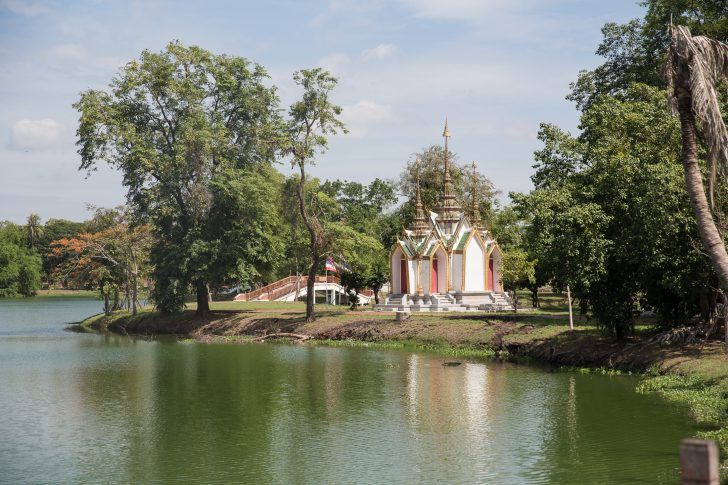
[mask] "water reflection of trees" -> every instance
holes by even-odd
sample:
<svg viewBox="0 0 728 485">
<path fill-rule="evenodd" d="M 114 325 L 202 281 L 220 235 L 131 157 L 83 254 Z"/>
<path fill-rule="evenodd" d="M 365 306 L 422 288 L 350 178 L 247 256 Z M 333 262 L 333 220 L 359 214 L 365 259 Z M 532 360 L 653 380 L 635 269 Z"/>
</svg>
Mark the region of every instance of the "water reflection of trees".
<svg viewBox="0 0 728 485">
<path fill-rule="evenodd" d="M 111 473 L 115 481 L 138 482 L 181 480 L 267 482 L 315 481 L 344 482 L 365 472 L 370 482 L 484 482 L 569 481 L 580 477 L 588 465 L 604 477 L 616 479 L 630 476 L 610 466 L 629 449 L 624 440 L 636 426 L 627 390 L 600 376 L 545 372 L 524 367 L 505 368 L 498 363 L 466 363 L 459 367 L 443 367 L 441 358 L 428 355 L 358 349 L 279 345 L 212 345 L 148 342 L 114 337 L 78 340 L 79 364 L 72 372 L 73 392 L 62 393 L 69 426 L 85 430 L 79 449 L 88 450 L 78 460 L 78 476 L 93 481 L 105 481 Z M 624 423 L 604 419 L 605 412 L 624 414 Z"/>
</svg>

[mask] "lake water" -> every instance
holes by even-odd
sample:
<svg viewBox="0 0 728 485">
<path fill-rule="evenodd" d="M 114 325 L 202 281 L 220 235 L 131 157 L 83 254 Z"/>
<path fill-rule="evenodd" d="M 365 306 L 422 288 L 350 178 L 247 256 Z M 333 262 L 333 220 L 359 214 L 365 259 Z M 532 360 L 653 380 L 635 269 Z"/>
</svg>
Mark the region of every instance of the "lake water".
<svg viewBox="0 0 728 485">
<path fill-rule="evenodd" d="M 678 483 L 678 442 L 697 431 L 685 412 L 656 397 L 635 394 L 636 378 L 549 371 L 535 367 L 472 361 L 457 367 L 442 367 L 443 357 L 396 351 L 271 344 L 199 344 L 64 332 L 64 325 L 101 311 L 98 300 L 0 300 L 0 483 L 166 483 L 179 481 L 217 483 Z"/>
</svg>

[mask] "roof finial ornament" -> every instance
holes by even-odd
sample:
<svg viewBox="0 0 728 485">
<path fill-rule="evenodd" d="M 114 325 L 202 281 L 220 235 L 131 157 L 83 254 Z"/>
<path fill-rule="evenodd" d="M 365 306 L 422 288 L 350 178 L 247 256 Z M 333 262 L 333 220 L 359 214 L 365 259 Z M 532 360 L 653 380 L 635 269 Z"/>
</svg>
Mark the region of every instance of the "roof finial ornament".
<svg viewBox="0 0 728 485">
<path fill-rule="evenodd" d="M 450 174 L 448 140 L 450 136 L 447 117 L 442 135 L 445 139 L 444 156 L 443 189 L 436 212 L 442 222 L 451 223 L 457 222 L 459 218 L 460 208 L 456 200 Z"/>
<path fill-rule="evenodd" d="M 477 199 L 477 166 L 475 161 L 471 162 L 472 172 L 471 200 L 471 223 L 474 229 L 478 230 L 481 229 L 481 224 L 479 211 Z"/>
<path fill-rule="evenodd" d="M 427 233 L 427 220 L 424 212 L 424 208 L 421 201 L 420 184 L 420 165 L 421 161 L 418 156 L 415 161 L 416 176 L 415 199 L 415 216 L 413 220 L 412 229 L 413 236 L 416 238 L 423 238 Z"/>
</svg>

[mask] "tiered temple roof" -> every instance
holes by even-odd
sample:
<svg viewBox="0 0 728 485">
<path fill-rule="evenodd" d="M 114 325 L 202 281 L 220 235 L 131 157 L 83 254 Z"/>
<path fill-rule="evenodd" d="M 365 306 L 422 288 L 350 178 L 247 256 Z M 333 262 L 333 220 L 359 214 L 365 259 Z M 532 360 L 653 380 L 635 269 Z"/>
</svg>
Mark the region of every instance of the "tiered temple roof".
<svg viewBox="0 0 728 485">
<path fill-rule="evenodd" d="M 467 243 L 472 233 L 477 232 L 488 245 L 494 242 L 486 230 L 482 227 L 478 207 L 477 180 L 477 168 L 474 161 L 471 166 L 473 170 L 470 207 L 466 211 L 459 205 L 455 196 L 452 181 L 449 172 L 450 167 L 449 163 L 448 140 L 450 136 L 446 120 L 443 135 L 445 139 L 444 179 L 442 191 L 434 212 L 427 212 L 421 200 L 420 177 L 420 160 L 416 159 L 415 215 L 410 225 L 398 242 L 407 256 L 411 258 L 431 256 L 439 243 L 448 251 L 462 251 Z"/>
</svg>

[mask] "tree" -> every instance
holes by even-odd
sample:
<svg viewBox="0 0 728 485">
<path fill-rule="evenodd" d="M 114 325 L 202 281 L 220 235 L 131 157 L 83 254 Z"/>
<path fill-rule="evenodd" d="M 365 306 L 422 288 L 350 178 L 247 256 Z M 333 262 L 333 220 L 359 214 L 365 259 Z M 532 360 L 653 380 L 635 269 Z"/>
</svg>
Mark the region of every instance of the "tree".
<svg viewBox="0 0 728 485">
<path fill-rule="evenodd" d="M 534 262 L 530 260 L 527 253 L 520 250 L 514 249 L 503 253 L 502 285 L 505 290 L 512 291 L 514 298 L 514 312 L 517 311 L 518 303 L 517 289 L 525 288 L 532 284 L 535 280 Z"/>
<path fill-rule="evenodd" d="M 415 214 L 413 204 L 417 172 L 416 159 L 420 160 L 420 171 L 421 199 L 425 208 L 430 210 L 435 207 L 442 191 L 443 182 L 444 148 L 438 145 L 433 145 L 416 154 L 413 160 L 408 161 L 399 179 L 398 186 L 400 193 L 408 199 L 399 210 L 403 213 L 401 217 L 406 226 Z M 457 154 L 449 153 L 449 166 L 455 194 L 459 204 L 464 208 L 469 208 L 471 204 L 471 192 L 474 186 L 477 193 L 479 202 L 480 218 L 486 226 L 490 226 L 492 220 L 495 197 L 498 193 L 489 179 L 480 173 L 476 173 L 475 180 L 469 170 L 457 163 Z"/>
<path fill-rule="evenodd" d="M 36 253 L 27 248 L 24 228 L 15 224 L 7 222 L 0 222 L 0 297 L 31 296 L 40 288 L 41 270 L 41 259 Z"/>
<path fill-rule="evenodd" d="M 662 89 L 635 83 L 622 94 L 601 96 L 581 115 L 581 136 L 574 137 L 550 125 L 539 132 L 545 148 L 536 152 L 535 189 L 526 196 L 513 194 L 514 206 L 523 220 L 528 221 L 524 231 L 523 246 L 536 262 L 537 280 L 551 283 L 556 289 L 566 290 L 568 286 L 585 311 L 587 304 L 605 332 L 622 339 L 632 328 L 637 301 L 645 300 L 659 313 L 664 326 L 683 324 L 699 312 L 709 316 L 711 310 L 702 312 L 703 301 L 714 307 L 716 278 L 700 245 L 697 224 L 689 203 L 680 162 L 680 126 L 671 115 Z"/>
<path fill-rule="evenodd" d="M 687 26 L 692 32 L 723 41 L 728 40 L 728 8 L 723 0 L 645 0 L 642 4 L 648 8 L 644 18 L 632 20 L 625 24 L 608 23 L 602 28 L 603 39 L 595 53 L 605 58 L 605 62 L 591 71 L 581 71 L 576 82 L 571 85 L 572 91 L 567 98 L 573 100 L 581 110 L 588 108 L 598 96 L 624 93 L 632 83 L 641 83 L 661 88 L 665 88 L 665 80 L 661 74 L 663 61 L 671 38 L 664 27 L 672 22 Z"/>
<path fill-rule="evenodd" d="M 728 132 L 721 113 L 717 93 L 718 83 L 728 81 L 728 45 L 702 36 L 693 37 L 686 26 L 671 27 L 671 42 L 666 61 L 666 74 L 670 104 L 679 117 L 682 137 L 682 148 L 681 159 L 684 169 L 686 186 L 704 247 L 710 257 L 724 293 L 728 295 L 728 254 L 723 236 L 715 223 L 711 209 L 714 205 L 714 189 L 718 173 L 725 175 L 728 164 Z M 702 137 L 707 147 L 707 164 L 710 205 L 704 189 L 698 151 L 698 136 Z"/>
<path fill-rule="evenodd" d="M 39 238 L 36 246 L 42 260 L 42 270 L 43 276 L 49 285 L 52 283 L 51 278 L 54 267 L 62 263 L 57 256 L 53 256 L 50 243 L 63 237 L 70 238 L 91 230 L 82 222 L 77 222 L 61 219 L 57 219 L 51 218 L 46 221 L 42 233 L 39 233 Z M 90 232 L 96 232 L 95 229 Z"/>
<path fill-rule="evenodd" d="M 374 292 L 375 304 L 380 304 L 380 296 L 379 294 L 382 288 L 389 280 L 389 269 L 385 253 L 383 257 L 376 260 L 372 268 L 365 284 L 368 287 Z"/>
<path fill-rule="evenodd" d="M 298 169 L 300 173 L 297 188 L 297 192 L 300 214 L 309 233 L 309 253 L 310 261 L 307 284 L 306 319 L 310 322 L 315 320 L 314 302 L 315 298 L 314 289 L 315 279 L 321 263 L 331 243 L 318 216 L 307 199 L 305 191 L 307 181 L 306 166 L 313 164 L 316 153 L 325 151 L 327 147 L 327 136 L 346 131 L 344 124 L 338 118 L 342 109 L 330 101 L 330 94 L 337 84 L 337 79 L 325 70 L 317 68 L 295 72 L 294 80 L 304 91 L 301 100 L 292 104 L 289 110 L 289 117 L 286 127 L 286 138 L 283 153 L 291 156 L 291 166 Z"/>
<path fill-rule="evenodd" d="M 341 284 L 347 288 L 353 309 L 358 305 L 357 293 L 368 286 L 377 286 L 376 291 L 380 290 L 383 283 L 379 283 L 379 276 L 385 271 L 383 266 L 386 262 L 386 256 L 384 248 L 378 239 L 355 229 L 342 222 L 333 222 L 328 224 L 327 230 L 332 242 L 332 251 L 336 258 L 346 262 L 348 268 L 341 273 Z"/>
<path fill-rule="evenodd" d="M 26 225 L 27 239 L 28 249 L 35 249 L 39 239 L 43 233 L 43 227 L 41 223 L 39 215 L 35 214 L 30 214 L 27 219 Z"/>
<path fill-rule="evenodd" d="M 238 172 L 259 164 L 270 164 L 274 159 L 280 125 L 275 88 L 264 86 L 267 75 L 262 67 L 240 57 L 213 54 L 198 47 L 172 42 L 160 54 L 144 50 L 139 59 L 126 64 L 112 81 L 108 91 L 91 90 L 84 92 L 74 107 L 81 113 L 77 133 L 82 170 L 93 171 L 101 160 L 122 171 L 128 199 L 139 216 L 148 219 L 155 235 L 151 255 L 155 282 L 152 295 L 157 307 L 166 313 L 182 310 L 190 283 L 195 291 L 198 315 L 203 316 L 209 312 L 209 286 L 217 284 L 225 273 L 221 265 L 239 267 L 251 253 L 237 255 L 227 252 L 219 260 L 220 249 L 235 243 L 237 235 L 230 229 L 243 214 L 233 214 L 223 219 L 214 215 L 221 202 L 215 199 L 221 193 L 213 187 L 247 176 Z M 265 250 L 265 245 L 256 239 L 249 247 Z"/>
<path fill-rule="evenodd" d="M 342 221 L 358 231 L 380 238 L 386 229 L 382 224 L 382 214 L 397 201 L 396 190 L 394 183 L 375 178 L 368 186 L 360 183 L 336 180 L 332 181 L 325 181 L 320 187 L 320 191 L 332 198 L 339 205 L 336 216 L 332 220 Z"/>
<path fill-rule="evenodd" d="M 114 224 L 98 232 L 82 234 L 73 238 L 63 238 L 51 244 L 53 254 L 63 257 L 64 264 L 58 267 L 57 271 L 65 278 L 69 277 L 80 283 L 92 284 L 98 286 L 105 300 L 106 313 L 119 308 L 117 295 L 114 306 L 109 305 L 110 294 L 118 295 L 119 289 L 123 290 L 127 306 L 136 316 L 139 305 L 138 293 L 140 280 L 145 273 L 149 263 L 149 252 L 153 239 L 148 225 L 135 225 L 129 210 L 125 208 L 118 208 L 115 212 Z M 107 217 L 108 212 L 98 209 L 97 218 Z"/>
</svg>

